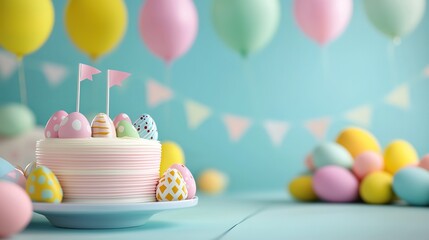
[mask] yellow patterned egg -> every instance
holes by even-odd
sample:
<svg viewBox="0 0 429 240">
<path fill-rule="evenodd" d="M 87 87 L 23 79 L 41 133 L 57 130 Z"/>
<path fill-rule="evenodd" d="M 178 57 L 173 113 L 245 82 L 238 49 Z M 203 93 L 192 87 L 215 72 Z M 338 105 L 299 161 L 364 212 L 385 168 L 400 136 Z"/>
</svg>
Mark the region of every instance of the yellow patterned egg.
<svg viewBox="0 0 429 240">
<path fill-rule="evenodd" d="M 185 200 L 188 194 L 185 182 L 181 174 L 178 170 L 170 168 L 165 172 L 163 176 L 160 180 L 157 187 L 156 192 L 156 197 L 158 201 L 172 201 Z"/>
<path fill-rule="evenodd" d="M 116 131 L 114 125 L 112 121 L 107 115 L 103 113 L 100 113 L 96 115 L 91 124 L 92 133 L 92 137 L 108 138 L 112 138 L 116 137 Z"/>
<path fill-rule="evenodd" d="M 26 191 L 30 197 L 32 201 L 36 202 L 59 203 L 62 201 L 63 196 L 63 192 L 60 184 L 57 178 L 51 170 L 46 167 L 42 166 L 37 166 L 31 173 L 28 177 L 26 184 Z"/>
</svg>

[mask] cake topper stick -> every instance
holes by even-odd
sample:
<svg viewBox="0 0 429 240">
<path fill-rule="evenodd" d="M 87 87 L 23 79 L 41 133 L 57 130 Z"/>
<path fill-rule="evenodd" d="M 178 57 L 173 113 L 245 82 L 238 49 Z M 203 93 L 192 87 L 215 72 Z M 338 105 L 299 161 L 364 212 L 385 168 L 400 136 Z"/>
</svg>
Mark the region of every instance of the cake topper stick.
<svg viewBox="0 0 429 240">
<path fill-rule="evenodd" d="M 109 108 L 110 92 L 110 88 L 115 85 L 120 86 L 122 85 L 122 81 L 129 77 L 132 74 L 125 72 L 113 70 L 108 70 L 107 77 L 107 84 L 106 103 L 106 113 L 108 117 L 109 115 Z"/>
<path fill-rule="evenodd" d="M 93 81 L 92 80 L 93 75 L 101 73 L 101 71 L 91 66 L 84 64 L 80 63 L 79 66 L 79 72 L 77 84 L 77 91 L 76 108 L 76 112 L 79 112 L 80 104 L 80 82 L 86 79 Z"/>
</svg>

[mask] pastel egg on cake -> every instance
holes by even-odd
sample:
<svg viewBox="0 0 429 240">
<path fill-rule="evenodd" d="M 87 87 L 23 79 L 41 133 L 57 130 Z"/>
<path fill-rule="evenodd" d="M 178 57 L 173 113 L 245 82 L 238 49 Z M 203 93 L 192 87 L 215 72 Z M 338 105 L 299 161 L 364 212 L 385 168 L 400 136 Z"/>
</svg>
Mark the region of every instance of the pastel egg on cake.
<svg viewBox="0 0 429 240">
<path fill-rule="evenodd" d="M 71 113 L 61 121 L 60 127 L 58 133 L 58 137 L 61 138 L 90 138 L 91 136 L 91 128 L 88 121 L 85 116 L 78 112 L 74 112 L 72 113 Z"/>
<path fill-rule="evenodd" d="M 62 120 L 67 117 L 68 113 L 62 110 L 55 112 L 50 118 L 47 123 L 45 127 L 45 131 L 44 131 L 46 139 L 47 138 L 59 138 L 58 133 Z"/>
<path fill-rule="evenodd" d="M 107 115 L 103 113 L 98 113 L 94 118 L 91 124 L 92 133 L 92 137 L 108 138 L 112 138 L 116 137 L 116 132 L 115 127 L 112 121 Z"/>
</svg>

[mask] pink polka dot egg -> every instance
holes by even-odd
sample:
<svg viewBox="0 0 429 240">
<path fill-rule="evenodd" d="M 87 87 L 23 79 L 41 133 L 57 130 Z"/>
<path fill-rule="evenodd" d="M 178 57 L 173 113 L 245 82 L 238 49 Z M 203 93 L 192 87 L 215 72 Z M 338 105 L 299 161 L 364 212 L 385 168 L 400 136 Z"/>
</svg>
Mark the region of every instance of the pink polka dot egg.
<svg viewBox="0 0 429 240">
<path fill-rule="evenodd" d="M 188 192 L 187 199 L 191 199 L 195 197 L 196 191 L 196 183 L 194 178 L 192 174 L 188 168 L 185 165 L 181 164 L 174 164 L 169 168 L 178 170 L 181 174 L 186 184 L 186 187 Z"/>
<path fill-rule="evenodd" d="M 46 138 L 58 138 L 58 133 L 62 120 L 67 117 L 68 113 L 62 110 L 60 110 L 53 114 L 46 124 L 44 133 Z"/>
<path fill-rule="evenodd" d="M 115 129 L 118 128 L 119 121 L 120 122 L 124 120 L 132 124 L 132 122 L 128 115 L 124 113 L 121 113 L 119 114 L 115 117 L 113 121 L 115 128 Z"/>
<path fill-rule="evenodd" d="M 91 136 L 91 128 L 89 123 L 85 116 L 78 112 L 75 112 L 71 113 L 61 121 L 61 122 L 58 133 L 59 138 L 90 138 Z"/>
<path fill-rule="evenodd" d="M 32 205 L 31 201 L 25 191 L 17 185 L 9 182 L 4 181 L 0 181 L 0 234 L 0 238 L 4 238 L 10 236 L 23 230 L 27 226 L 31 219 L 32 213 Z"/>
</svg>

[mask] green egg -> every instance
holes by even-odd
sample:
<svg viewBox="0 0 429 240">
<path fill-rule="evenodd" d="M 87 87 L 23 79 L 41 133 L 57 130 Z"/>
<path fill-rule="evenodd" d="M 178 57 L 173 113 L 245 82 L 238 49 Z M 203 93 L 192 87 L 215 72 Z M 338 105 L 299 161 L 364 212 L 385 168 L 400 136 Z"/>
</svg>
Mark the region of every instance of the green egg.
<svg viewBox="0 0 429 240">
<path fill-rule="evenodd" d="M 116 130 L 117 137 L 121 138 L 125 137 L 132 138 L 138 138 L 140 137 L 137 131 L 131 123 L 125 120 L 123 120 L 118 123 Z"/>
<path fill-rule="evenodd" d="M 27 106 L 20 104 L 15 103 L 11 103 L 0 106 L 0 136 L 10 137 L 17 136 L 26 132 L 34 128 L 35 126 L 35 117 L 31 110 Z"/>
</svg>

